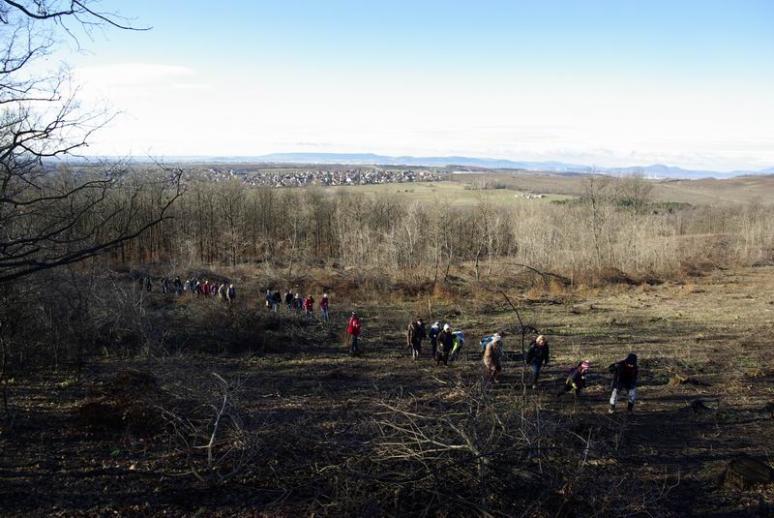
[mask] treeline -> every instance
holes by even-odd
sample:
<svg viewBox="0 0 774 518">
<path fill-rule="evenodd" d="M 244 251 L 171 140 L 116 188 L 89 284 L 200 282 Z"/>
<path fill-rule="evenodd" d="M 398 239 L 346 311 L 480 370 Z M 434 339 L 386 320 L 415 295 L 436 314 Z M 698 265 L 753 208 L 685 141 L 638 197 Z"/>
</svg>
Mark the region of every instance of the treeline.
<svg viewBox="0 0 774 518">
<path fill-rule="evenodd" d="M 458 265 L 470 266 L 478 277 L 497 274 L 505 260 L 580 279 L 611 268 L 635 274 L 671 275 L 693 263 L 724 265 L 748 264 L 773 260 L 774 240 L 772 207 L 751 205 L 724 208 L 658 205 L 650 202 L 650 191 L 645 180 L 589 177 L 584 195 L 575 203 L 522 202 L 507 206 L 493 203 L 484 194 L 474 206 L 462 205 L 439 189 L 438 198 L 427 203 L 396 194 L 368 194 L 353 190 L 247 188 L 236 180 L 224 183 L 192 182 L 170 210 L 169 218 L 135 240 L 124 243 L 111 257 L 117 262 L 134 265 L 154 263 L 178 266 L 263 264 L 286 269 L 289 275 L 307 266 L 330 266 L 387 272 L 412 272 L 436 281 L 445 279 Z"/>
</svg>

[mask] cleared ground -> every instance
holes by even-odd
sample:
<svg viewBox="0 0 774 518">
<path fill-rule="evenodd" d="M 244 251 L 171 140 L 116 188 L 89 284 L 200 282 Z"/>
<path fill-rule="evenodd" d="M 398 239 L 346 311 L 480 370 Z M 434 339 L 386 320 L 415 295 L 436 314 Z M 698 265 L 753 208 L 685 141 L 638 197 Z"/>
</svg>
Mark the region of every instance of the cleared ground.
<svg viewBox="0 0 774 518">
<path fill-rule="evenodd" d="M 382 494 L 358 495 L 358 459 L 377 454 L 379 444 L 370 423 L 385 416 L 385 403 L 440 417 L 465 405 L 481 375 L 475 343 L 482 334 L 514 326 L 514 314 L 498 295 L 482 301 L 448 300 L 439 297 L 360 307 L 364 318 L 364 356 L 350 359 L 340 341 L 345 309 L 334 297 L 335 320 L 329 328 L 282 313 L 263 333 L 256 333 L 255 353 L 238 355 L 175 355 L 143 361 L 104 360 L 87 365 L 80 381 L 70 372 L 41 372 L 13 380 L 10 397 L 16 420 L 0 434 L 0 512 L 4 515 L 148 514 L 251 515 L 294 516 L 316 514 L 384 515 L 410 495 L 397 492 L 385 502 Z M 505 407 L 519 403 L 541 408 L 547 422 L 573 422 L 581 439 L 589 441 L 579 478 L 600 495 L 630 490 L 648 506 L 640 511 L 615 509 L 602 514 L 726 516 L 766 513 L 774 497 L 772 484 L 737 491 L 723 486 L 722 475 L 729 462 L 743 454 L 771 463 L 774 434 L 771 403 L 774 399 L 774 268 L 754 268 L 735 271 L 715 271 L 686 283 L 533 296 L 512 292 L 525 320 L 549 337 L 554 356 L 537 391 L 522 393 L 519 337 L 505 338 L 514 360 L 506 362 L 503 384 L 485 393 L 489 405 Z M 180 393 L 209 385 L 214 371 L 241 388 L 242 425 L 257 437 L 258 455 L 249 469 L 226 485 L 207 487 L 192 476 L 185 458 L 169 434 L 147 436 L 128 430 L 98 433 L 78 415 L 84 403 L 126 366 L 155 376 L 163 393 Z M 404 347 L 403 327 L 416 311 L 430 319 L 449 320 L 468 335 L 467 356 L 449 367 L 438 367 L 426 356 L 412 364 Z M 607 416 L 608 365 L 632 350 L 641 358 L 640 398 L 634 414 Z M 586 393 L 578 398 L 554 396 L 569 367 L 584 357 L 592 360 L 594 376 Z M 193 316 L 212 300 L 178 302 L 156 294 L 152 306 L 158 311 Z M 567 514 L 560 491 L 535 494 L 547 515 Z M 541 479 L 540 456 L 524 458 L 522 467 L 537 478 L 538 487 L 548 487 L 549 479 Z M 236 319 L 244 312 L 257 311 L 253 301 L 221 311 L 222 319 Z M 568 501 L 582 515 L 590 514 L 586 502 Z M 454 514 L 470 515 L 476 512 L 459 503 Z M 504 514 L 544 514 L 524 507 Z M 293 339 L 271 339 L 284 333 L 293 326 Z"/>
</svg>

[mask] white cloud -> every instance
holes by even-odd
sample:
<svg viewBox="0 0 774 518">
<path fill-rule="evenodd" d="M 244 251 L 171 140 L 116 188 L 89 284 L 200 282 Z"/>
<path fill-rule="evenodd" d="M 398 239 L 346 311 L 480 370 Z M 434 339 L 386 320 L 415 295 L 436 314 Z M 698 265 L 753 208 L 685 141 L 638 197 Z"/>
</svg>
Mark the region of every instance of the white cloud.
<svg viewBox="0 0 774 518">
<path fill-rule="evenodd" d="M 105 154 L 149 153 L 157 155 L 247 155 L 287 151 L 335 151 L 427 155 L 461 154 L 520 160 L 556 160 L 604 166 L 620 166 L 664 163 L 686 167 L 723 170 L 774 166 L 774 104 L 768 89 L 729 84 L 650 84 L 607 78 L 594 83 L 565 83 L 539 76 L 471 78 L 466 76 L 430 77 L 417 72 L 380 77 L 298 70 L 242 70 L 202 73 L 186 66 L 142 63 L 130 63 L 76 69 L 76 80 L 83 85 L 82 98 L 91 103 L 102 102 L 125 115 L 94 137 L 91 151 Z"/>
<path fill-rule="evenodd" d="M 196 74 L 192 69 L 186 66 L 140 63 L 126 63 L 99 66 L 83 67 L 73 70 L 76 81 L 90 87 L 106 88 L 119 87 L 156 87 L 160 85 L 173 85 L 178 83 L 182 80 L 187 81 Z"/>
</svg>

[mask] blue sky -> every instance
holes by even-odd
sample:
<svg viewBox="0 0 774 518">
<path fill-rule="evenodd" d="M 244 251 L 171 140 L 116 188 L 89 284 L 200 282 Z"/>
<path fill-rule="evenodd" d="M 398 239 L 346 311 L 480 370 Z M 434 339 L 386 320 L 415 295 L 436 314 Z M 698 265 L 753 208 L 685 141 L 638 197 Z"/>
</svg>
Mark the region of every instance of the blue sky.
<svg viewBox="0 0 774 518">
<path fill-rule="evenodd" d="M 105 31 L 82 43 L 88 51 L 66 57 L 81 84 L 85 105 L 106 105 L 122 114 L 94 139 L 93 152 L 113 154 L 258 154 L 278 151 L 359 152 L 432 155 L 457 154 L 531 160 L 561 160 L 606 165 L 630 165 L 657 162 L 722 170 L 773 166 L 774 158 L 774 1 L 634 2 L 620 1 L 464 2 L 354 2 L 328 1 L 238 2 L 102 0 L 102 10 L 116 11 L 154 29 L 147 32 Z"/>
</svg>

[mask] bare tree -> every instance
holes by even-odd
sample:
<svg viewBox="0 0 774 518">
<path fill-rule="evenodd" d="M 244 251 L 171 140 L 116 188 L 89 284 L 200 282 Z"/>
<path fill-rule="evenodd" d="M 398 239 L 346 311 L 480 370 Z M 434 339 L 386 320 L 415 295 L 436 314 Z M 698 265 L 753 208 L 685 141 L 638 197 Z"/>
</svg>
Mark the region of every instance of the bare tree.
<svg viewBox="0 0 774 518">
<path fill-rule="evenodd" d="M 0 283 L 8 282 L 44 270 L 80 261 L 116 247 L 132 239 L 166 219 L 167 211 L 179 194 L 180 171 L 169 171 L 146 182 L 128 178 L 128 169 L 120 166 L 105 167 L 85 173 L 57 169 L 51 161 L 61 157 L 72 156 L 87 145 L 87 140 L 106 120 L 105 114 L 81 113 L 74 96 L 66 91 L 66 74 L 39 75 L 33 71 L 35 64 L 57 47 L 59 35 L 68 35 L 76 40 L 76 29 L 89 34 L 94 28 L 108 26 L 124 29 L 134 29 L 114 15 L 94 10 L 92 0 L 0 0 L 0 31 L 4 42 L 0 48 Z M 142 210 L 142 201 L 150 191 L 160 195 L 162 202 L 152 214 Z M 115 187 L 121 187 L 126 196 L 115 196 Z"/>
<path fill-rule="evenodd" d="M 604 215 L 601 208 L 605 198 L 605 191 L 609 182 L 609 178 L 594 174 L 590 174 L 584 181 L 584 195 L 590 205 L 591 213 L 591 224 L 597 269 L 602 267 L 601 237 Z"/>
</svg>

